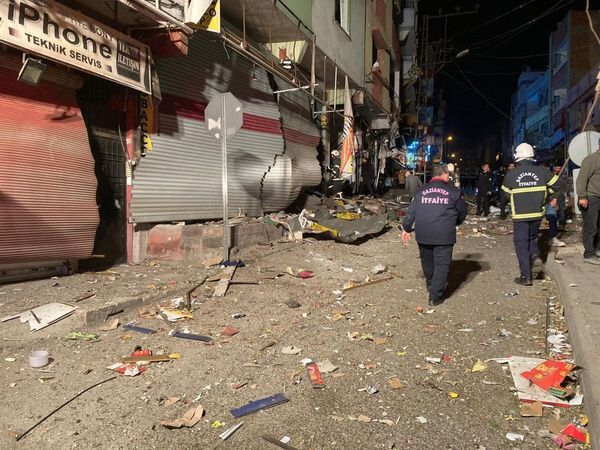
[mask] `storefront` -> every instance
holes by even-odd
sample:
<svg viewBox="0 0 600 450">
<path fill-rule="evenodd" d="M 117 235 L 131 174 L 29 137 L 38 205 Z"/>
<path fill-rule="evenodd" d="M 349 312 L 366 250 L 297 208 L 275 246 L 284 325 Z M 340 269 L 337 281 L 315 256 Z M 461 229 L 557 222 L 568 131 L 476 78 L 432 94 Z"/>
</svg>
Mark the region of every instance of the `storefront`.
<svg viewBox="0 0 600 450">
<path fill-rule="evenodd" d="M 0 3 L 0 43 L 6 45 L 0 55 L 0 278 L 8 271 L 30 267 L 54 267 L 88 258 L 100 250 L 108 250 L 100 256 L 112 258 L 125 255 L 125 164 L 132 149 L 127 138 L 128 131 L 126 113 L 128 104 L 137 104 L 137 92 L 152 93 L 151 56 L 147 46 L 122 33 L 53 1 L 16 0 Z M 101 242 L 107 231 L 119 241 L 112 250 Z M 32 62 L 42 77 L 34 71 L 28 74 L 24 70 Z M 118 223 L 121 230 L 110 229 Z"/>
<path fill-rule="evenodd" d="M 258 216 L 266 212 L 283 210 L 295 200 L 303 186 L 317 186 L 322 178 L 317 155 L 319 132 L 311 116 L 309 97 L 303 92 L 291 92 L 274 95 L 277 90 L 289 87 L 232 50 L 228 50 L 211 36 L 200 34 L 190 40 L 189 52 L 186 58 L 165 58 L 157 60 L 157 72 L 161 82 L 162 100 L 157 131 L 151 135 L 152 148 L 134 170 L 131 219 L 137 224 L 218 219 L 222 216 L 221 195 L 221 146 L 205 131 L 204 110 L 214 94 L 230 91 L 239 99 L 243 106 L 243 127 L 228 143 L 229 215 L 234 216 L 241 212 L 250 216 Z"/>
</svg>

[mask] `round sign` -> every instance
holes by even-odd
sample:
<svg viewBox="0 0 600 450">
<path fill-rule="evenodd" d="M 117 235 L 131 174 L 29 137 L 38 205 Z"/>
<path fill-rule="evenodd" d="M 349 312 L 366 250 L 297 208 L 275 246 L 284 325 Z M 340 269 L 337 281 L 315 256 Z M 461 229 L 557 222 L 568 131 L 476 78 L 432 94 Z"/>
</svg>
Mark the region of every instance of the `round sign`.
<svg viewBox="0 0 600 450">
<path fill-rule="evenodd" d="M 595 131 L 588 131 L 580 133 L 573 138 L 568 147 L 568 151 L 571 161 L 580 166 L 584 158 L 596 151 L 600 146 L 600 133 Z"/>
</svg>

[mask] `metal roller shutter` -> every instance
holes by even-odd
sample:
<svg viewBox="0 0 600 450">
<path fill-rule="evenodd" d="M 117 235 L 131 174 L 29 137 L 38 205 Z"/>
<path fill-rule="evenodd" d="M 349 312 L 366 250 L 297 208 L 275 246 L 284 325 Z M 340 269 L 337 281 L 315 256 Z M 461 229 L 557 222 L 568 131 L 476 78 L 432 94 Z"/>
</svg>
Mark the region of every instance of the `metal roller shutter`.
<svg viewBox="0 0 600 450">
<path fill-rule="evenodd" d="M 291 161 L 284 157 L 274 165 L 277 155 L 282 155 L 284 148 L 279 109 L 273 97 L 266 73 L 258 68 L 254 71 L 249 61 L 232 51 L 227 52 L 221 44 L 210 41 L 208 37 L 198 35 L 191 40 L 187 58 L 169 58 L 157 61 L 163 99 L 160 107 L 159 134 L 153 136 L 153 149 L 139 164 L 134 173 L 132 201 L 132 220 L 136 222 L 182 221 L 219 218 L 221 214 L 221 169 L 220 145 L 211 138 L 205 130 L 204 109 L 215 94 L 230 91 L 243 103 L 244 126 L 228 143 L 229 213 L 234 216 L 240 210 L 250 215 L 259 215 L 264 211 L 283 210 L 289 203 L 292 173 Z M 255 72 L 257 80 L 250 79 Z"/>
<path fill-rule="evenodd" d="M 321 180 L 321 168 L 317 156 L 317 148 L 320 142 L 320 134 L 311 116 L 310 99 L 303 91 L 293 91 L 280 94 L 278 99 L 282 120 L 282 125 L 285 143 L 285 153 L 291 160 L 292 180 L 289 201 L 293 202 L 298 196 L 302 188 L 306 186 L 318 186 Z M 279 89 L 285 90 L 291 87 L 282 81 L 278 80 Z"/>
<path fill-rule="evenodd" d="M 90 149 L 86 129 L 75 99 L 75 90 L 63 86 L 75 81 L 74 77 L 64 76 L 62 86 L 43 80 L 36 88 L 16 80 L 16 72 L 0 66 L 0 265 L 54 260 L 79 259 L 88 257 L 92 254 L 98 219 L 96 200 L 96 178 L 94 172 L 94 162 Z"/>
</svg>

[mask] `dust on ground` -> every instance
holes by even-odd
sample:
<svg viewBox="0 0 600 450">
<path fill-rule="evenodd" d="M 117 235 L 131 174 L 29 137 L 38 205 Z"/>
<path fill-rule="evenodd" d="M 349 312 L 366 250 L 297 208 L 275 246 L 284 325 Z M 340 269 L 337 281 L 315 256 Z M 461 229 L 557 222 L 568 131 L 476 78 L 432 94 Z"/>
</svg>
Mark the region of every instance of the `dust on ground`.
<svg viewBox="0 0 600 450">
<path fill-rule="evenodd" d="M 256 280 L 266 272 L 285 272 L 287 267 L 313 270 L 314 278 L 304 280 L 287 275 L 255 285 L 232 285 L 225 298 L 210 298 L 214 283 L 199 288 L 194 318 L 174 326 L 214 338 L 215 346 L 168 336 L 171 326 L 158 319 L 140 319 L 136 309 L 117 316 L 122 324 L 130 321 L 159 331 L 151 336 L 123 330 L 100 331 L 101 324 L 82 328 L 101 337 L 95 342 L 71 341 L 63 337 L 71 330 L 69 318 L 32 335 L 18 320 L 1 324 L 1 448 L 221 448 L 252 449 L 275 448 L 260 436 L 291 437 L 290 445 L 299 449 L 454 448 L 556 448 L 552 442 L 537 435 L 556 414 L 565 422 L 583 412 L 580 408 L 544 410 L 544 418 L 521 418 L 511 375 L 495 361 L 488 361 L 486 371 L 471 373 L 475 361 L 514 355 L 544 357 L 546 299 L 558 295 L 551 280 L 537 281 L 532 289 L 513 285 L 517 264 L 507 224 L 491 223 L 463 225 L 455 251 L 448 289 L 451 298 L 428 314 L 427 295 L 414 242 L 404 248 L 397 228 L 357 246 L 310 238 L 298 243 L 281 243 L 244 250 L 238 255 L 247 265 L 237 270 L 236 280 Z M 98 297 L 81 301 L 108 301 L 112 295 L 137 295 L 151 290 L 160 301 L 179 296 L 208 272 L 190 264 L 156 263 L 115 267 L 113 271 L 1 286 L 0 311 L 4 314 L 51 301 L 72 301 L 94 288 Z M 80 396 L 16 444 L 15 436 L 86 387 L 114 375 L 106 369 L 139 345 L 157 352 L 181 352 L 183 359 L 152 364 L 138 377 L 119 377 Z M 230 409 L 282 392 L 290 402 L 235 420 Z M 313 389 L 300 359 L 309 357 L 318 362 L 328 360 L 339 369 L 324 376 L 326 389 Z M 200 402 L 207 413 L 194 428 L 165 429 L 159 421 L 176 418 Z M 27 358 L 30 350 L 48 349 L 53 362 L 42 372 L 29 368 Z M 352 280 L 362 281 L 366 278 L 393 276 L 391 280 L 347 291 L 343 298 L 333 293 Z M 245 424 L 225 442 L 217 436 L 242 420 Z M 509 432 L 524 434 L 525 442 L 513 443 L 504 436 Z M 284 355 L 281 348 L 292 345 L 302 349 L 299 355 Z M 233 337 L 219 336 L 225 325 L 240 331 Z M 370 270 L 379 263 L 387 267 L 387 273 L 374 276 Z M 165 398 L 181 398 L 174 405 L 164 406 Z M 390 378 L 399 379 L 398 390 L 390 387 Z M 379 421 L 350 420 L 362 415 Z M 425 358 L 441 358 L 441 363 L 428 363 Z M 220 429 L 211 426 L 216 420 L 224 424 Z M 379 391 L 369 395 L 370 386 Z"/>
</svg>

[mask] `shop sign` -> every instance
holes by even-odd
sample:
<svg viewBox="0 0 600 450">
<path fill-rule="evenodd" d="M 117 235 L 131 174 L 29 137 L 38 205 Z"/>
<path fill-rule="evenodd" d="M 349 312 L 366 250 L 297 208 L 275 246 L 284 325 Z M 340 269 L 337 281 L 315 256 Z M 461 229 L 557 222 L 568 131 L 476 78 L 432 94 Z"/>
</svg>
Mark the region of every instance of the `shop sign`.
<svg viewBox="0 0 600 450">
<path fill-rule="evenodd" d="M 146 93 L 151 93 L 151 55 L 148 47 L 126 35 L 60 4 L 52 0 L 9 0 L 0 2 L 0 42 L 60 63 L 65 64 Z"/>
<path fill-rule="evenodd" d="M 154 124 L 155 124 L 155 110 L 152 95 L 142 94 L 140 96 L 140 126 L 142 146 L 141 151 L 142 156 L 146 156 L 147 153 L 153 149 L 153 143 L 151 135 L 156 132 Z"/>
</svg>

